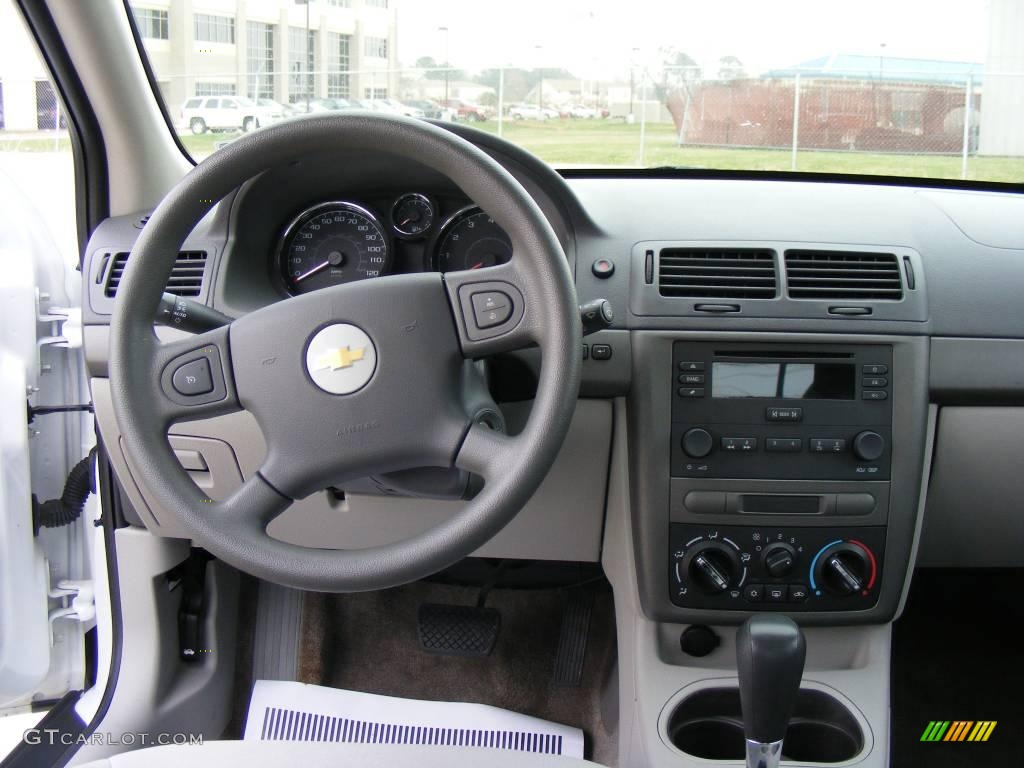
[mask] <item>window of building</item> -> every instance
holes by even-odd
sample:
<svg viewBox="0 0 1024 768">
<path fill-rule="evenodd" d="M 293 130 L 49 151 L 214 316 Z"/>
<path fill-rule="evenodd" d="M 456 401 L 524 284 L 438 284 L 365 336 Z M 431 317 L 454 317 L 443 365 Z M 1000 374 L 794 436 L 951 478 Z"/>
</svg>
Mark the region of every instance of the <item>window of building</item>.
<svg viewBox="0 0 1024 768">
<path fill-rule="evenodd" d="M 168 11 L 143 8 L 135 8 L 133 10 L 139 33 L 143 38 L 169 40 L 168 17 Z"/>
<path fill-rule="evenodd" d="M 235 44 L 235 21 L 233 17 L 211 15 L 196 13 L 194 17 L 194 40 L 199 41 L 218 43 Z"/>
<path fill-rule="evenodd" d="M 255 99 L 265 98 L 271 100 L 274 96 L 274 88 L 273 79 L 275 67 L 274 54 L 276 28 L 272 25 L 263 23 L 250 21 L 247 25 L 247 97 Z"/>
<path fill-rule="evenodd" d="M 364 56 L 374 58 L 387 58 L 388 54 L 388 42 L 386 38 L 374 37 L 366 37 L 364 40 Z"/>
<path fill-rule="evenodd" d="M 350 96 L 350 76 L 348 72 L 350 63 L 350 36 L 336 33 L 328 33 L 327 38 L 328 56 L 327 60 L 328 70 L 327 96 L 333 98 L 346 98 Z"/>
<path fill-rule="evenodd" d="M 227 96 L 236 94 L 236 87 L 234 83 L 224 82 L 201 82 L 195 84 L 195 95 L 200 97 L 207 96 Z"/>
<path fill-rule="evenodd" d="M 370 7 L 383 8 L 387 8 L 388 4 L 387 0 L 365 0 L 366 6 Z"/>
<path fill-rule="evenodd" d="M 36 115 L 36 128 L 40 130 L 53 130 L 66 128 L 67 124 L 62 112 L 54 89 L 49 80 L 36 80 L 35 85 Z"/>
<path fill-rule="evenodd" d="M 366 87 L 364 90 L 364 98 L 369 99 L 384 99 L 388 97 L 388 89 L 385 87 L 376 88 L 370 87 Z"/>
<path fill-rule="evenodd" d="M 335 7 L 347 8 L 351 7 L 351 0 L 328 0 L 328 5 Z"/>
<path fill-rule="evenodd" d="M 289 27 L 289 99 L 292 101 L 314 95 L 315 50 L 314 49 L 315 31 L 302 28 Z"/>
</svg>

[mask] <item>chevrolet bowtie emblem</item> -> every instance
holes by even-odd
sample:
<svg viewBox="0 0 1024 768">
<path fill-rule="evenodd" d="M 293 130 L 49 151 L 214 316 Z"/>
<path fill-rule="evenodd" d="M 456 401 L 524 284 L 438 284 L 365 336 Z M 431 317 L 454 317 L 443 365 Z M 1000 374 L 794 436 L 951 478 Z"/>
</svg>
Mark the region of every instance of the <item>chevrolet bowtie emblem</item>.
<svg viewBox="0 0 1024 768">
<path fill-rule="evenodd" d="M 356 362 L 364 359 L 366 348 L 362 347 L 353 348 L 349 346 L 345 346 L 329 350 L 316 358 L 316 365 L 314 369 L 317 371 L 329 369 L 335 371 L 351 367 Z"/>
</svg>

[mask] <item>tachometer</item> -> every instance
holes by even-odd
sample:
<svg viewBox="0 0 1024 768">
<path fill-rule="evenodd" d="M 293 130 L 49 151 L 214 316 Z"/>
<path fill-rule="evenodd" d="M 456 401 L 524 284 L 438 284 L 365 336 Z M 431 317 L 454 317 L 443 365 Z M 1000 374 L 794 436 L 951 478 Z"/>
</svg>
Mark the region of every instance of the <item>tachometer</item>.
<svg viewBox="0 0 1024 768">
<path fill-rule="evenodd" d="M 512 256 L 512 247 L 510 238 L 494 219 L 478 207 L 473 206 L 455 214 L 444 227 L 440 234 L 434 256 L 434 268 L 442 272 L 478 269 L 508 262 Z"/>
<path fill-rule="evenodd" d="M 328 202 L 306 210 L 295 219 L 285 232 L 279 255 L 279 265 L 285 285 L 291 293 L 303 293 L 339 284 L 377 277 L 386 273 L 390 263 L 387 239 L 381 224 L 369 210 L 348 202 Z"/>
</svg>

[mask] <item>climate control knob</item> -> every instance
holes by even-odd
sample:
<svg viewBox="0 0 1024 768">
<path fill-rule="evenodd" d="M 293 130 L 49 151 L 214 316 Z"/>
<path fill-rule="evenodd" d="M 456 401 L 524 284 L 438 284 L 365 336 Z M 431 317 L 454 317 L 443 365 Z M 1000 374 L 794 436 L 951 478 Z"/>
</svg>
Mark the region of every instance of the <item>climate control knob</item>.
<svg viewBox="0 0 1024 768">
<path fill-rule="evenodd" d="M 700 428 L 693 428 L 684 433 L 682 437 L 681 446 L 684 452 L 689 456 L 693 458 L 701 458 L 705 457 L 711 453 L 713 446 L 713 437 L 706 429 Z"/>
<path fill-rule="evenodd" d="M 719 542 L 704 542 L 694 546 L 687 554 L 683 564 L 690 581 L 708 594 L 716 594 L 724 592 L 738 584 L 742 571 L 742 566 L 737 551 Z"/>
<path fill-rule="evenodd" d="M 812 576 L 817 587 L 832 595 L 843 596 L 855 594 L 871 587 L 874 579 L 874 564 L 872 555 L 860 543 L 846 542 L 837 542 L 825 548 L 816 556 Z"/>
<path fill-rule="evenodd" d="M 792 546 L 786 543 L 775 543 L 766 547 L 762 556 L 763 563 L 766 571 L 773 577 L 780 578 L 790 574 L 797 560 L 797 552 Z"/>
<path fill-rule="evenodd" d="M 881 435 L 876 432 L 868 430 L 861 432 L 855 436 L 852 447 L 854 453 L 857 458 L 863 461 L 875 461 L 881 457 L 885 449 L 885 440 Z"/>
</svg>

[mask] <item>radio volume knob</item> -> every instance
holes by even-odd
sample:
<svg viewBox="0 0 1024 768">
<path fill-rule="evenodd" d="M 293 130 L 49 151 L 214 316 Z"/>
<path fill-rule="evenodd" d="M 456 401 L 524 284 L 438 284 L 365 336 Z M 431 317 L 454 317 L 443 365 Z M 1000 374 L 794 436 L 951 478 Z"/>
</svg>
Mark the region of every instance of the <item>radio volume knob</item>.
<svg viewBox="0 0 1024 768">
<path fill-rule="evenodd" d="M 858 459 L 865 461 L 874 461 L 880 458 L 884 452 L 885 448 L 885 440 L 879 433 L 872 431 L 862 431 L 854 438 L 852 447 L 855 455 Z"/>
<path fill-rule="evenodd" d="M 713 446 L 713 437 L 706 429 L 700 428 L 693 428 L 684 433 L 682 437 L 681 445 L 684 452 L 689 456 L 693 458 L 701 458 L 705 457 L 711 453 Z"/>
</svg>

